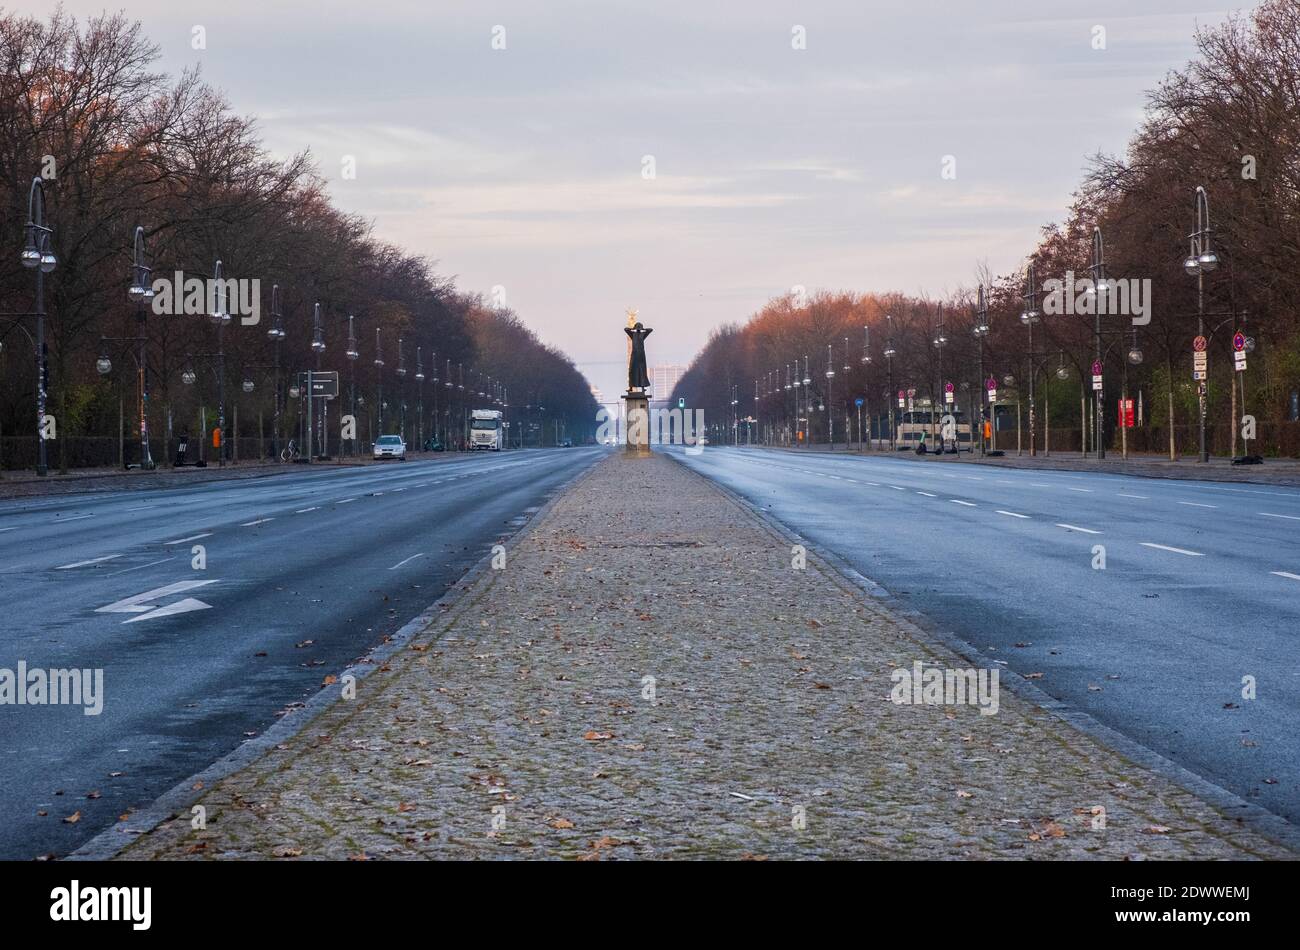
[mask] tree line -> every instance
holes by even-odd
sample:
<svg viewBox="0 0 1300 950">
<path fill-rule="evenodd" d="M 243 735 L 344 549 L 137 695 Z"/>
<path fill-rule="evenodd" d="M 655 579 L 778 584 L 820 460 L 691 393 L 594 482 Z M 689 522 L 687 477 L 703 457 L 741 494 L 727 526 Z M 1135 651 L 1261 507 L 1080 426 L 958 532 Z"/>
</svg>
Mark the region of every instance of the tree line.
<svg viewBox="0 0 1300 950">
<path fill-rule="evenodd" d="M 1210 451 L 1242 452 L 1242 434 L 1253 436 L 1250 452 L 1300 456 L 1300 324 L 1294 307 L 1300 298 L 1300 0 L 1265 0 L 1258 8 L 1196 33 L 1197 56 L 1148 93 L 1143 120 L 1123 155 L 1092 155 L 1064 220 L 1043 227 L 1034 246 L 1014 273 L 995 275 L 978 266 L 971 283 L 942 298 L 844 291 L 796 292 L 773 299 L 742 324 L 727 325 L 714 333 L 674 392 L 724 428 L 724 438 L 782 438 L 806 417 L 807 438 L 825 442 L 832 422 L 837 442 L 856 434 L 857 398 L 878 421 L 897 408 L 898 390 L 941 403 L 948 382 L 954 385 L 957 406 L 979 418 L 991 380 L 1000 403 L 1027 404 L 1032 380 L 1038 413 L 1037 446 L 1064 449 L 1117 447 L 1122 395 L 1141 401 L 1144 426 L 1122 432 L 1130 448 L 1178 455 L 1196 450 L 1201 399 L 1192 355 L 1197 336 L 1206 337 L 1205 403 Z M 1099 322 L 1086 283 L 1097 277 L 1147 290 L 1148 313 L 1106 314 Z M 787 384 L 794 362 L 808 359 L 812 413 L 799 413 Z M 1054 288 L 1070 272 L 1079 283 L 1075 306 L 1061 314 Z M 1192 247 L 1197 225 L 1197 188 L 1208 198 L 1208 230 Z M 1093 367 L 1102 363 L 1103 412 L 1094 412 Z M 1208 250 L 1215 258 L 1198 274 L 1187 262 Z M 1245 345 L 1246 370 L 1237 373 L 1234 338 Z"/>
<path fill-rule="evenodd" d="M 272 287 L 277 285 L 283 322 L 280 435 L 292 434 L 297 404 L 287 396 L 291 373 L 317 365 L 313 317 L 320 304 L 323 369 L 339 370 L 345 392 L 353 373 L 364 403 L 389 402 L 386 419 L 397 420 L 404 399 L 409 438 L 418 428 L 454 439 L 463 410 L 483 405 L 478 392 L 499 395 L 549 439 L 558 418 L 573 436 L 592 428 L 596 408 L 586 381 L 565 355 L 542 343 L 515 314 L 456 287 L 430 260 L 382 240 L 362 217 L 336 209 L 310 152 L 276 157 L 263 145 L 255 120 L 240 114 L 194 70 L 170 77 L 153 69 L 159 54 L 138 23 L 113 13 L 80 22 L 58 9 L 46 19 L 0 13 L 0 165 L 9 199 L 0 203 L 0 235 L 8 235 L 10 253 L 0 254 L 0 442 L 5 468 L 31 465 L 35 446 L 37 361 L 33 348 L 34 273 L 20 263 L 34 176 L 41 179 L 56 266 L 45 278 L 48 410 L 57 422 L 57 437 L 49 444 L 52 466 L 114 462 L 119 425 L 132 430 L 137 386 L 134 339 L 145 338 L 149 432 L 159 438 L 213 425 L 215 373 L 224 372 L 229 435 L 267 440 L 276 401 L 270 316 Z M 126 293 L 133 276 L 133 239 L 137 226 L 144 229 L 145 258 L 155 278 L 212 277 L 218 259 L 227 279 L 260 280 L 261 321 L 250 327 L 234 319 L 223 331 L 224 361 L 213 363 L 217 329 L 204 316 L 149 314 L 143 325 Z M 417 420 L 417 347 L 423 375 L 425 420 Z M 347 360 L 349 315 L 354 316 L 358 359 Z M 95 364 L 108 356 L 113 370 L 101 376 Z M 399 337 L 406 374 L 397 377 Z M 376 365 L 376 328 L 384 366 Z M 436 386 L 443 398 L 432 416 Z"/>
</svg>

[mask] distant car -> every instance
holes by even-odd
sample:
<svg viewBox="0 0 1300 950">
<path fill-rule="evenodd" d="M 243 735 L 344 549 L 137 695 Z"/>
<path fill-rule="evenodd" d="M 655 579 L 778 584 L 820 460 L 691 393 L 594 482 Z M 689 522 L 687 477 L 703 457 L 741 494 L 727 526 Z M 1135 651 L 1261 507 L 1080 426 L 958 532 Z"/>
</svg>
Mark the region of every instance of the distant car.
<svg viewBox="0 0 1300 950">
<path fill-rule="evenodd" d="M 386 458 L 396 458 L 402 461 L 406 461 L 406 444 L 400 435 L 384 435 L 377 440 L 374 447 L 373 458 L 379 460 Z"/>
<path fill-rule="evenodd" d="M 446 449 L 439 439 L 435 437 L 431 437 L 424 443 L 424 451 L 431 452 L 441 452 Z"/>
<path fill-rule="evenodd" d="M 571 438 L 565 438 L 559 441 L 559 447 L 572 447 L 573 444 Z"/>
</svg>

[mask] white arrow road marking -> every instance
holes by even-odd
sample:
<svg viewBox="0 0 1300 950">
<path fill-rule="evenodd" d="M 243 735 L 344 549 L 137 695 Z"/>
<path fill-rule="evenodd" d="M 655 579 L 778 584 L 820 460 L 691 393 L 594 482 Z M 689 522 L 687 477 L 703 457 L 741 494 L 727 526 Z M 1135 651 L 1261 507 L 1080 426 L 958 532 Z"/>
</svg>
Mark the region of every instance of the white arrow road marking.
<svg viewBox="0 0 1300 950">
<path fill-rule="evenodd" d="M 121 554 L 115 554 L 81 561 L 61 566 L 56 568 L 58 570 L 67 570 L 90 565 L 110 560 L 121 557 Z"/>
<path fill-rule="evenodd" d="M 1145 542 L 1140 542 L 1141 545 L 1151 548 L 1189 556 L 1204 556 L 1202 553 L 1155 543 Z"/>
<path fill-rule="evenodd" d="M 174 615 L 182 613 L 205 609 L 211 609 L 211 605 L 193 598 L 186 598 L 180 601 L 131 618 L 123 623 L 130 623 Z"/>
<path fill-rule="evenodd" d="M 211 584 L 216 583 L 216 579 L 182 581 L 123 599 L 97 609 L 96 612 L 120 613 L 133 613 L 141 615 L 124 622 L 149 619 L 202 609 L 210 609 L 210 605 L 192 598 L 188 598 L 166 607 L 159 607 L 151 602 L 160 600 L 168 596 Z"/>
</svg>

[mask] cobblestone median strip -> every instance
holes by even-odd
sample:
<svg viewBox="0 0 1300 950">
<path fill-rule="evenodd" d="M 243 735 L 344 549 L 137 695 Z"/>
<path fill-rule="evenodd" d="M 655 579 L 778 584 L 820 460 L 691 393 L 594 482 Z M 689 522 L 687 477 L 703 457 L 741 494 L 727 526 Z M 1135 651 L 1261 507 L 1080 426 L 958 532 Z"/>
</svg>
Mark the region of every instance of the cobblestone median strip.
<svg viewBox="0 0 1300 950">
<path fill-rule="evenodd" d="M 901 704 L 897 671 L 966 669 L 969 665 L 810 554 L 807 559 L 732 499 L 672 459 L 613 456 L 575 483 L 506 554 L 504 567 L 480 573 L 463 599 L 356 686 L 357 698 L 339 700 L 259 759 L 195 795 L 200 812 L 182 811 L 121 852 L 125 859 L 666 858 L 1148 858 L 1287 858 L 1295 856 L 1163 776 L 1122 757 L 1055 716 L 1002 688 L 996 706 Z"/>
</svg>

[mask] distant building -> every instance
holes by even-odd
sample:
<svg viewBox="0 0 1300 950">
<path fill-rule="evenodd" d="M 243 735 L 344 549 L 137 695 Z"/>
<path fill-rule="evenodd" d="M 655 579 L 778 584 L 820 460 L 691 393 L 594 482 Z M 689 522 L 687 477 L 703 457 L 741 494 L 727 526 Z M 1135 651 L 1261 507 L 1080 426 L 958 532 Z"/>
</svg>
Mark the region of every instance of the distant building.
<svg viewBox="0 0 1300 950">
<path fill-rule="evenodd" d="M 688 371 L 688 366 L 681 364 L 660 364 L 650 368 L 651 393 L 655 402 L 665 402 L 670 399 L 673 390 L 681 378 Z"/>
</svg>

